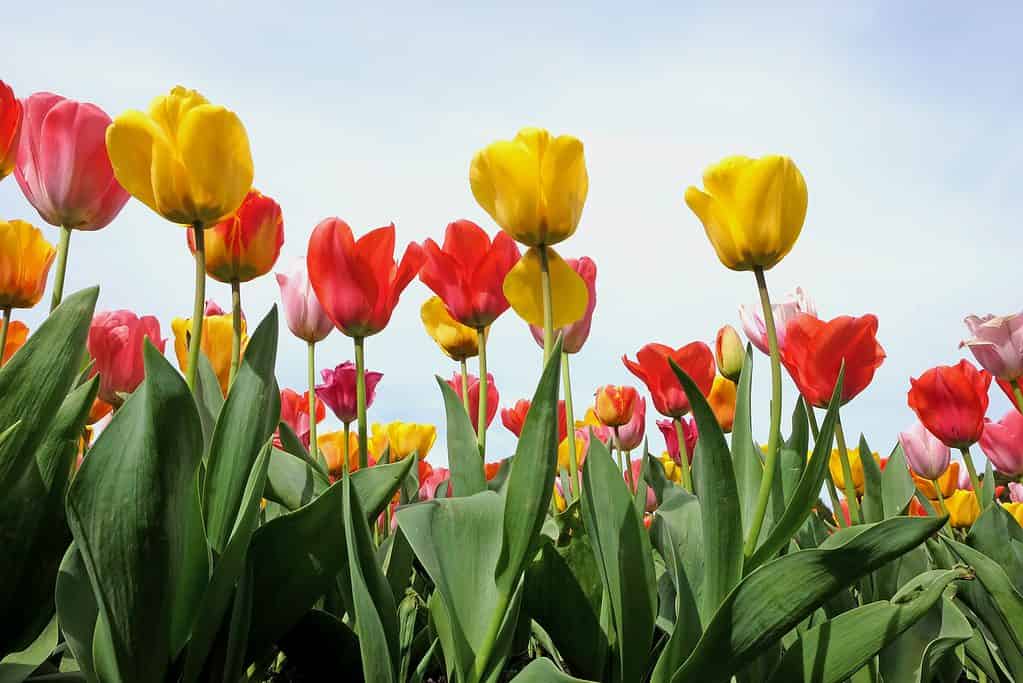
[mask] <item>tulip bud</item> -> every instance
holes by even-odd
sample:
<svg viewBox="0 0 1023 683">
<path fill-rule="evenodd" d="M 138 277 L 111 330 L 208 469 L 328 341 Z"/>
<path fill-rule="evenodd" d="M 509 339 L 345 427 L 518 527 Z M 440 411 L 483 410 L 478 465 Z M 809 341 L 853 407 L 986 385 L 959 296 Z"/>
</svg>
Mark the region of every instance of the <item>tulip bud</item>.
<svg viewBox="0 0 1023 683">
<path fill-rule="evenodd" d="M 320 305 L 308 277 L 305 259 L 298 259 L 293 263 L 288 272 L 275 274 L 281 293 L 284 315 L 289 328 L 295 336 L 310 343 L 315 343 L 324 340 L 333 328 L 333 323 Z"/>
<path fill-rule="evenodd" d="M 596 390 L 594 410 L 599 420 L 608 427 L 619 427 L 628 423 L 632 417 L 638 397 L 638 393 L 634 387 L 607 385 Z"/>
<path fill-rule="evenodd" d="M 87 349 L 93 361 L 91 376 L 100 375 L 99 398 L 115 407 L 121 405 L 124 395 L 132 393 L 144 379 L 145 373 L 143 358 L 144 344 L 146 337 L 162 354 L 166 340 L 161 337 L 159 321 L 153 316 L 139 317 L 127 310 L 98 313 L 91 323 L 87 339 Z"/>
<path fill-rule="evenodd" d="M 924 425 L 918 421 L 914 425 L 904 432 L 900 433 L 899 438 L 906 460 L 913 472 L 928 480 L 937 480 L 950 465 L 950 449 L 939 439 L 930 433 Z"/>
<path fill-rule="evenodd" d="M 325 369 L 320 372 L 324 383 L 315 387 L 317 398 L 328 406 L 338 419 L 344 423 L 349 424 L 356 420 L 357 416 L 356 386 L 357 380 L 357 369 L 351 361 L 347 361 L 332 369 Z M 375 388 L 382 378 L 382 373 L 369 371 L 364 371 L 366 395 L 365 400 L 367 409 L 372 403 L 375 396 Z"/>
<path fill-rule="evenodd" d="M 725 325 L 718 330 L 715 343 L 715 355 L 718 369 L 721 375 L 735 383 L 739 381 L 745 357 L 745 353 L 741 339 L 735 328 L 730 325 Z"/>
</svg>

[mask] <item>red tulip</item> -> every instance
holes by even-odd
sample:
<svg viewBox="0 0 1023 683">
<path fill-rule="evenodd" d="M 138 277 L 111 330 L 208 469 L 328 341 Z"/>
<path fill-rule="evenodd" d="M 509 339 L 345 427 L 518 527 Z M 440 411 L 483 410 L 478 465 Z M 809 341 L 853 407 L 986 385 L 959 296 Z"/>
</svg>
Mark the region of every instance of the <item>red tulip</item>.
<svg viewBox="0 0 1023 683">
<path fill-rule="evenodd" d="M 516 402 L 512 408 L 506 408 L 501 411 L 502 424 L 517 437 L 519 437 L 530 407 L 530 401 L 526 399 L 521 399 Z M 563 400 L 558 403 L 558 442 L 559 444 L 567 437 L 567 419 L 565 403 Z"/>
<path fill-rule="evenodd" d="M 283 389 L 280 393 L 280 400 L 281 410 L 280 421 L 286 423 L 296 434 L 307 448 L 310 442 L 310 427 L 309 396 L 308 392 L 300 394 L 292 389 Z M 324 401 L 318 399 L 315 403 L 316 415 L 316 424 L 320 423 L 325 417 Z M 281 446 L 279 436 L 275 435 L 275 444 L 279 449 Z"/>
<path fill-rule="evenodd" d="M 876 340 L 878 324 L 876 316 L 869 314 L 861 317 L 841 316 L 827 322 L 808 314 L 799 314 L 787 323 L 785 335 L 786 341 L 781 350 L 782 361 L 805 399 L 813 406 L 827 407 L 836 384 L 840 369 L 844 363 L 844 377 L 841 402 L 846 403 L 865 389 L 872 380 L 875 372 L 885 359 L 885 352 Z"/>
<path fill-rule="evenodd" d="M 309 279 L 324 310 L 341 332 L 351 337 L 366 337 L 377 333 L 385 328 L 402 292 L 419 271 L 425 258 L 421 246 L 410 242 L 399 264 L 394 261 L 395 231 L 393 224 L 371 231 L 356 241 L 349 226 L 339 218 L 328 218 L 316 226 L 310 239 L 307 260 Z"/>
<path fill-rule="evenodd" d="M 499 460 L 501 461 L 484 463 L 485 477 L 486 481 L 491 481 L 498 473 L 505 460 Z"/>
<path fill-rule="evenodd" d="M 317 397 L 328 406 L 338 419 L 344 423 L 349 424 L 357 419 L 357 404 L 356 387 L 357 371 L 355 365 L 349 360 L 332 369 L 325 369 L 320 372 L 324 383 L 315 387 Z M 369 371 L 365 371 L 366 401 L 367 408 L 371 405 L 374 399 L 376 386 L 383 377 L 382 373 Z"/>
<path fill-rule="evenodd" d="M 503 232 L 499 232 L 492 241 L 484 230 L 469 220 L 460 220 L 449 224 L 446 229 L 443 248 L 430 238 L 424 244 L 425 261 L 419 274 L 420 280 L 442 299 L 450 315 L 458 322 L 476 329 L 488 326 L 510 306 L 503 292 L 504 278 L 520 258 L 520 253 L 513 239 Z"/>
<path fill-rule="evenodd" d="M 469 374 L 468 379 L 469 413 L 474 429 L 477 430 L 477 417 L 479 413 L 480 389 L 480 380 L 475 375 Z M 487 412 L 486 419 L 487 427 L 491 424 L 497 411 L 499 400 L 499 393 L 492 374 L 487 373 Z M 462 379 L 460 373 L 455 373 L 448 383 L 461 400 L 463 398 L 462 387 Z"/>
<path fill-rule="evenodd" d="M 632 373 L 646 384 L 658 412 L 667 417 L 680 417 L 690 411 L 690 405 L 678 379 L 668 362 L 669 357 L 691 377 L 705 397 L 711 390 L 716 372 L 714 356 L 708 345 L 702 342 L 693 342 L 676 350 L 666 345 L 655 343 L 648 344 L 641 348 L 637 354 L 637 361 L 631 361 L 624 355 L 622 361 Z"/>
<path fill-rule="evenodd" d="M 15 97 L 11 88 L 0 80 L 0 181 L 14 170 L 22 122 L 22 103 Z"/>
<path fill-rule="evenodd" d="M 281 208 L 276 201 L 252 188 L 239 207 L 231 214 L 223 218 L 205 231 L 205 265 L 207 273 L 213 278 L 224 283 L 250 281 L 269 272 L 277 260 L 284 241 L 284 228 Z M 186 239 L 189 250 L 195 254 L 195 235 L 193 230 L 188 230 Z"/>
<path fill-rule="evenodd" d="M 146 337 L 163 354 L 166 340 L 161 337 L 159 321 L 153 316 L 138 317 L 135 313 L 126 310 L 98 313 L 91 323 L 87 340 L 87 349 L 94 363 L 89 376 L 100 375 L 99 398 L 115 407 L 123 404 L 123 395 L 132 393 L 144 379 L 143 347 Z"/>
<path fill-rule="evenodd" d="M 677 462 L 681 461 L 677 431 L 672 420 L 658 420 L 656 423 L 664 438 L 667 452 L 671 458 Z M 681 419 L 688 457 L 691 465 L 695 452 L 696 444 L 699 436 L 697 426 L 694 419 Z"/>
<path fill-rule="evenodd" d="M 979 370 L 966 359 L 953 366 L 938 366 L 927 371 L 918 379 L 911 379 L 911 388 L 908 394 L 908 403 L 928 430 L 950 448 L 967 448 L 981 438 L 984 430 L 984 419 L 989 403 L 988 392 L 992 378 L 988 372 Z"/>
</svg>

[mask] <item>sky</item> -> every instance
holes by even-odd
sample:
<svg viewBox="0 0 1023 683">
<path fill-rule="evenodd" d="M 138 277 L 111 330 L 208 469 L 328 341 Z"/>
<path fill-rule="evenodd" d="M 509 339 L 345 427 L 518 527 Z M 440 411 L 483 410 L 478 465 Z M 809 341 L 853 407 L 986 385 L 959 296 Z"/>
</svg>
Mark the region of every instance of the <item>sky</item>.
<svg viewBox="0 0 1023 683">
<path fill-rule="evenodd" d="M 302 256 L 315 223 L 332 215 L 345 219 L 358 234 L 394 221 L 399 244 L 441 237 L 447 222 L 467 217 L 494 233 L 498 228 L 471 196 L 467 168 L 475 151 L 528 125 L 574 135 L 584 142 L 591 189 L 577 234 L 557 248 L 564 257 L 591 256 L 598 265 L 596 314 L 589 342 L 572 360 L 575 405 L 581 414 L 599 384 L 639 384 L 620 361 L 650 341 L 679 346 L 698 339 L 710 343 L 721 324 L 739 325 L 737 308 L 756 299 L 753 275 L 723 268 L 682 196 L 706 166 L 729 154 L 792 156 L 807 180 L 810 204 L 803 232 L 790 255 L 766 275 L 776 301 L 799 285 L 811 294 L 822 316 L 877 314 L 886 360 L 868 389 L 842 410 L 849 438 L 861 433 L 885 456 L 913 416 L 905 401 L 910 378 L 935 365 L 958 362 L 966 314 L 1018 312 L 1021 148 L 1021 5 L 970 7 L 948 2 L 791 4 L 786 10 L 727 3 L 702 8 L 691 3 L 523 3 L 497 10 L 470 3 L 330 3 L 206 2 L 172 3 L 59 3 L 48 7 L 49 22 L 24 2 L 5 9 L 5 44 L 0 75 L 21 98 L 41 89 L 96 103 L 112 115 L 138 108 L 180 83 L 237 112 L 250 133 L 256 187 L 282 204 L 286 235 L 279 265 Z M 125 308 L 159 317 L 169 338 L 171 319 L 191 312 L 193 267 L 183 231 L 132 199 L 114 223 L 100 232 L 73 234 L 66 292 L 100 284 L 99 310 Z M 431 292 L 417 281 L 406 290 L 387 329 L 367 340 L 367 367 L 384 373 L 369 420 L 435 423 L 441 435 L 429 460 L 443 465 L 443 407 L 433 374 L 450 377 L 456 368 L 426 337 L 418 309 Z M 533 393 L 542 353 L 511 310 L 492 327 L 488 359 L 505 407 Z M 290 336 L 282 321 L 277 370 L 281 387 L 305 388 L 305 343 Z M 252 327 L 279 299 L 277 283 L 268 276 L 242 286 L 243 307 Z M 0 217 L 31 220 L 56 240 L 10 178 L 0 182 Z M 769 384 L 767 357 L 756 355 L 753 393 L 755 434 L 766 442 Z M 352 341 L 336 332 L 318 347 L 320 369 L 352 359 Z M 488 460 L 512 455 L 515 441 L 496 417 L 488 435 Z M 663 448 L 652 404 L 647 412 L 652 451 Z M 227 308 L 228 286 L 210 281 L 208 293 Z M 989 416 L 1000 418 L 1009 404 L 995 389 Z M 46 311 L 43 304 L 18 316 L 34 328 Z M 786 377 L 785 414 L 793 408 L 794 390 Z"/>
</svg>

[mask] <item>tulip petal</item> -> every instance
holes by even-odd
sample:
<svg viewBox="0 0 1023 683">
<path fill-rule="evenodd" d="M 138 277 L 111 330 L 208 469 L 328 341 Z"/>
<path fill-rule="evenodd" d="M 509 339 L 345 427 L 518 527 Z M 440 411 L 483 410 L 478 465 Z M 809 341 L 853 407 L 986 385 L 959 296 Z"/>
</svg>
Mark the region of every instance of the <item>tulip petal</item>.
<svg viewBox="0 0 1023 683">
<path fill-rule="evenodd" d="M 518 315 L 531 325 L 543 326 L 544 308 L 541 283 L 540 251 L 532 246 L 505 277 L 503 288 L 505 296 Z M 588 303 L 588 292 L 585 281 L 553 249 L 547 248 L 551 285 L 554 329 L 565 326 L 583 317 Z"/>
<path fill-rule="evenodd" d="M 790 159 L 780 156 L 768 156 L 757 160 L 743 173 L 736 188 L 735 204 L 737 213 L 741 216 L 747 217 L 745 223 L 755 232 L 758 252 L 771 252 L 764 267 L 770 267 L 782 259 L 791 249 L 800 233 L 805 219 L 808 202 L 807 189 L 802 174 Z"/>
<path fill-rule="evenodd" d="M 157 140 L 163 138 L 163 134 L 150 118 L 141 112 L 133 110 L 124 113 L 117 117 L 106 131 L 106 145 L 116 178 L 127 191 L 152 209 L 158 212 L 153 189 L 152 174 L 153 148 L 158 144 L 166 144 Z"/>
<path fill-rule="evenodd" d="M 235 211 L 241 204 L 252 185 L 254 171 L 248 138 L 244 127 L 237 115 L 221 106 L 205 104 L 193 108 L 183 115 L 178 132 L 178 144 L 182 163 L 188 171 L 191 196 L 197 210 L 197 218 L 207 225 Z"/>
<path fill-rule="evenodd" d="M 588 192 L 588 178 L 582 142 L 575 137 L 564 135 L 556 138 L 551 141 L 542 157 L 541 180 L 546 219 L 545 244 L 555 244 L 568 238 L 574 233 L 580 219 Z"/>
<path fill-rule="evenodd" d="M 538 159 L 526 144 L 518 140 L 512 141 L 497 141 L 476 154 L 470 166 L 470 186 L 477 201 L 499 225 L 518 241 L 536 247 L 542 242 L 541 223 L 540 169 Z"/>
<path fill-rule="evenodd" d="M 685 202 L 702 223 L 708 238 L 722 263 L 731 268 L 741 265 L 743 258 L 743 250 L 737 242 L 742 236 L 740 231 L 733 230 L 731 219 L 724 204 L 712 196 L 691 185 L 685 192 Z"/>
</svg>

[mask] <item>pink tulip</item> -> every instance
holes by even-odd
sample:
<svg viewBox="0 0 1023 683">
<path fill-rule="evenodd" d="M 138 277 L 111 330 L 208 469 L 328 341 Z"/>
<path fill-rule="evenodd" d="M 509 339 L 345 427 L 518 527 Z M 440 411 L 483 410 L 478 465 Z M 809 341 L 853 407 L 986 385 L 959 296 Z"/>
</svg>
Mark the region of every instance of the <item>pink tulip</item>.
<svg viewBox="0 0 1023 683">
<path fill-rule="evenodd" d="M 666 448 L 670 457 L 677 462 L 681 463 L 681 458 L 677 433 L 672 420 L 658 420 L 656 424 L 664 437 Z M 688 454 L 688 459 L 691 465 L 693 459 L 698 438 L 698 431 L 695 420 L 682 418 L 681 421 Z"/>
<path fill-rule="evenodd" d="M 645 433 L 645 426 L 646 404 L 645 397 L 640 397 L 634 404 L 632 417 L 628 423 L 618 428 L 618 447 L 623 450 L 628 451 L 632 450 L 638 447 L 642 444 Z"/>
<path fill-rule="evenodd" d="M 317 397 L 331 409 L 338 419 L 347 425 L 356 420 L 357 416 L 357 408 L 356 385 L 357 371 L 355 365 L 350 361 L 346 361 L 333 370 L 325 369 L 320 372 L 324 383 L 315 387 Z M 372 404 L 375 394 L 375 388 L 383 376 L 381 372 L 365 371 L 366 403 L 367 408 Z"/>
<path fill-rule="evenodd" d="M 1011 502 L 1023 503 L 1023 484 L 1015 482 L 1009 482 L 1008 484 L 1010 499 Z"/>
<path fill-rule="evenodd" d="M 772 308 L 779 348 L 783 345 L 785 330 L 788 321 L 803 313 L 817 317 L 817 311 L 815 305 L 802 288 L 797 288 L 794 293 L 789 295 L 785 302 L 773 305 Z M 766 327 L 763 317 L 762 308 L 758 303 L 750 306 L 740 306 L 740 320 L 747 339 L 758 349 L 765 354 L 769 354 L 769 346 Z"/>
<path fill-rule="evenodd" d="M 996 470 L 1011 477 L 1017 477 L 1023 474 L 1023 415 L 1017 410 L 1010 410 L 997 423 L 985 418 L 983 433 L 979 441 L 979 445 Z"/>
<path fill-rule="evenodd" d="M 589 299 L 585 315 L 579 320 L 565 327 L 555 331 L 555 336 L 559 332 L 563 334 L 563 352 L 571 354 L 579 352 L 589 336 L 596 302 L 596 282 L 597 269 L 594 261 L 588 257 L 582 257 L 578 259 L 566 259 L 566 261 L 585 281 L 588 289 Z M 542 327 L 530 326 L 531 332 L 536 342 L 542 347 L 544 342 L 544 331 Z"/>
<path fill-rule="evenodd" d="M 633 459 L 630 463 L 633 481 L 637 487 L 632 489 L 634 494 L 639 485 L 642 477 L 643 459 Z M 646 491 L 645 512 L 654 512 L 657 508 L 657 503 L 656 496 L 652 488 L 648 486 Z"/>
<path fill-rule="evenodd" d="M 131 394 L 144 379 L 143 346 L 146 337 L 163 354 L 166 340 L 161 338 L 159 321 L 153 316 L 139 317 L 127 310 L 97 313 L 91 324 L 87 339 L 87 349 L 94 363 L 90 376 L 100 375 L 99 398 L 117 407 L 123 403 L 123 394 Z"/>
<path fill-rule="evenodd" d="M 478 430 L 478 419 L 480 395 L 480 382 L 477 376 L 469 374 L 467 379 L 469 399 L 469 414 L 474 430 Z M 486 420 L 488 428 L 498 411 L 499 393 L 493 375 L 488 372 L 487 377 L 487 403 Z M 455 373 L 447 383 L 457 395 L 459 399 L 463 401 L 461 374 Z"/>
<path fill-rule="evenodd" d="M 205 300 L 204 317 L 220 316 L 226 314 L 223 308 L 212 299 Z"/>
<path fill-rule="evenodd" d="M 1010 382 L 1023 376 L 1023 312 L 1004 316 L 968 316 L 964 321 L 973 337 L 960 343 L 960 347 L 968 347 L 980 365 L 998 379 Z"/>
<path fill-rule="evenodd" d="M 451 496 L 450 472 L 447 468 L 439 467 L 424 468 L 422 465 L 426 463 L 420 462 L 420 471 L 421 475 L 420 480 L 419 496 L 420 500 L 429 500 L 436 497 L 437 491 L 444 482 L 447 481 L 446 495 Z"/>
<path fill-rule="evenodd" d="M 309 280 L 305 259 L 297 259 L 286 273 L 277 273 L 276 278 L 280 288 L 286 321 L 291 332 L 297 337 L 311 343 L 315 343 L 325 339 L 333 328 L 333 323 L 320 305 Z"/>
<path fill-rule="evenodd" d="M 15 170 L 15 177 L 24 194 L 43 219 L 51 225 L 80 230 L 97 230 L 106 226 L 115 218 L 130 196 L 115 179 L 106 148 L 105 133 L 112 119 L 95 105 L 67 99 L 51 93 L 41 92 L 31 95 L 24 103 L 24 117 Z"/>
<path fill-rule="evenodd" d="M 911 469 L 919 476 L 931 480 L 936 480 L 943 474 L 950 464 L 950 448 L 939 439 L 929 432 L 921 422 L 917 421 L 908 429 L 900 434 L 899 438 L 906 459 Z"/>
</svg>

